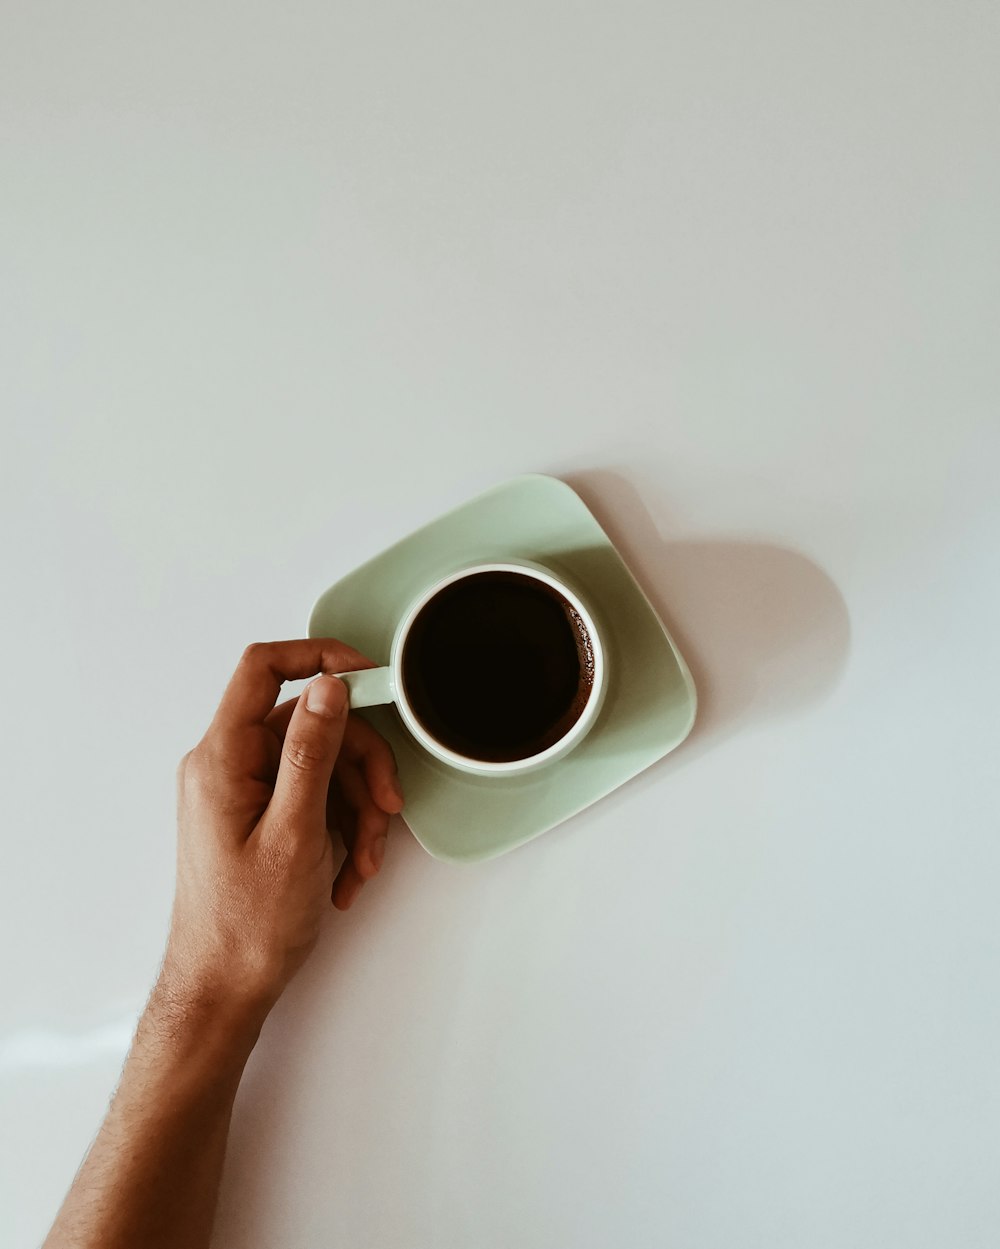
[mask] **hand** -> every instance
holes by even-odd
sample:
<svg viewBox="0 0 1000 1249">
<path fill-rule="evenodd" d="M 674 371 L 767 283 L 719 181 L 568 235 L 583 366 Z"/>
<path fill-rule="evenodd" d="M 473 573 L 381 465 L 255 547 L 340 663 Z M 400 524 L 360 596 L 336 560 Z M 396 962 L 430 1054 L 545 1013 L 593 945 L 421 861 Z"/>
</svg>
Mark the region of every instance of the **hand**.
<svg viewBox="0 0 1000 1249">
<path fill-rule="evenodd" d="M 342 910 L 350 906 L 364 881 L 378 873 L 384 855 L 389 815 L 400 811 L 403 799 L 390 746 L 363 718 L 348 714 L 346 688 L 334 676 L 320 675 L 298 698 L 274 707 L 283 680 L 374 666 L 365 656 L 334 639 L 260 643 L 246 649 L 205 737 L 182 759 L 178 774 L 178 856 L 177 889 L 163 974 L 172 994 L 253 1006 L 266 1013 L 313 947 L 329 898 Z M 348 852 L 338 874 L 328 827 L 338 824 Z"/>
</svg>

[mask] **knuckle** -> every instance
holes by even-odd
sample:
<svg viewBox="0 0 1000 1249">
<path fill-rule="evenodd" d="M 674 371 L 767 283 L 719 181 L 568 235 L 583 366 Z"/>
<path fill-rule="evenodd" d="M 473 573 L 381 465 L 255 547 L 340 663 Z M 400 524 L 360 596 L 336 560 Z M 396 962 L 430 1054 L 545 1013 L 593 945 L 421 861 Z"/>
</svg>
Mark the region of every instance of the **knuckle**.
<svg viewBox="0 0 1000 1249">
<path fill-rule="evenodd" d="M 294 771 L 303 772 L 310 772 L 314 770 L 324 762 L 326 757 L 326 747 L 322 742 L 306 737 L 286 738 L 283 755 L 287 763 Z"/>
<path fill-rule="evenodd" d="M 378 754 L 383 762 L 394 772 L 398 771 L 398 765 L 395 753 L 392 747 L 385 739 L 380 737 L 379 744 L 376 748 Z"/>
<path fill-rule="evenodd" d="M 183 784 L 189 783 L 195 779 L 200 765 L 198 749 L 193 747 L 185 753 L 179 763 L 177 771 L 178 781 Z"/>
<path fill-rule="evenodd" d="M 252 665 L 259 663 L 267 653 L 268 647 L 268 643 L 258 642 L 252 642 L 245 647 L 241 659 L 241 663 Z"/>
<path fill-rule="evenodd" d="M 212 782 L 216 769 L 203 742 L 188 751 L 181 760 L 178 771 L 178 777 L 183 789 L 199 793 L 205 791 Z"/>
<path fill-rule="evenodd" d="M 260 861 L 261 873 L 275 889 L 292 875 L 315 868 L 318 863 L 316 846 L 311 839 L 303 838 L 294 826 L 278 824 L 271 827 L 271 837 Z M 326 848 L 330 846 L 329 838 L 325 838 L 319 853 L 321 859 L 329 852 Z"/>
<path fill-rule="evenodd" d="M 271 823 L 267 843 L 261 847 L 257 859 L 257 865 L 260 877 L 273 887 L 286 876 L 291 857 L 292 839 L 286 835 L 284 828 Z"/>
<path fill-rule="evenodd" d="M 392 759 L 392 752 L 389 743 L 371 726 L 367 726 L 372 730 L 365 735 L 360 752 L 363 757 L 383 761 Z"/>
</svg>

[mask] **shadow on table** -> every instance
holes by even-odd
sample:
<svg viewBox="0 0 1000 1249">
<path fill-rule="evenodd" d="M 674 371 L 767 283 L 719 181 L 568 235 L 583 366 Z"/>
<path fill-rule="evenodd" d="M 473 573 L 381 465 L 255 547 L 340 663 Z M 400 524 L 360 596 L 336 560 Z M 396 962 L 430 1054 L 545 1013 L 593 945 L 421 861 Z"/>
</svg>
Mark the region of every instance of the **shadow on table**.
<svg viewBox="0 0 1000 1249">
<path fill-rule="evenodd" d="M 805 556 L 788 548 L 744 540 L 666 540 L 633 485 L 616 472 L 602 470 L 570 474 L 564 479 L 581 496 L 617 547 L 674 638 L 691 669 L 699 697 L 697 721 L 688 741 L 679 748 L 678 757 L 692 756 L 755 721 L 804 710 L 823 701 L 839 681 L 850 649 L 850 621 L 845 601 L 830 577 Z M 674 756 L 651 768 L 654 774 Z"/>
</svg>

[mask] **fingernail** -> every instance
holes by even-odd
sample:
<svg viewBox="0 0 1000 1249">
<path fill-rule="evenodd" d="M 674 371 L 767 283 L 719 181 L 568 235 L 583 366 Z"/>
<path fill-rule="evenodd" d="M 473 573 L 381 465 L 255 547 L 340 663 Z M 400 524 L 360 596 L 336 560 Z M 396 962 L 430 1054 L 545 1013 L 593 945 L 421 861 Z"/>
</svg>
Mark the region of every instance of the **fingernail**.
<svg viewBox="0 0 1000 1249">
<path fill-rule="evenodd" d="M 389 784 L 394 793 L 401 803 L 404 801 L 404 795 L 398 775 L 394 774 L 390 778 Z"/>
<path fill-rule="evenodd" d="M 381 835 L 375 839 L 371 846 L 370 855 L 375 868 L 376 872 L 380 870 L 385 856 L 387 841 L 387 835 Z"/>
<path fill-rule="evenodd" d="M 309 711 L 328 717 L 335 717 L 341 713 L 346 705 L 347 691 L 343 683 L 333 676 L 320 676 L 311 682 L 306 688 L 306 706 Z"/>
</svg>

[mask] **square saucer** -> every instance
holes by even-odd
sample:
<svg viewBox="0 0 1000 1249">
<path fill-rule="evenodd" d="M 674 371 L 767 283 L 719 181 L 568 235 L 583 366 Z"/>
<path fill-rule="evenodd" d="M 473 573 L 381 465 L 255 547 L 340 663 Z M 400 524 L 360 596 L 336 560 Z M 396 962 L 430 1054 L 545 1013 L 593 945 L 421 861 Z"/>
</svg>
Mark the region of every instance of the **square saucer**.
<svg viewBox="0 0 1000 1249">
<path fill-rule="evenodd" d="M 418 841 L 433 857 L 452 862 L 478 862 L 511 850 L 563 822 L 609 793 L 677 747 L 686 738 L 695 720 L 696 696 L 690 672 L 660 619 L 610 540 L 579 496 L 564 481 L 531 473 L 502 483 L 411 533 L 338 581 L 319 597 L 310 615 L 309 636 L 339 636 L 380 664 L 387 664 L 395 628 L 411 601 L 432 582 L 467 563 L 521 557 L 545 565 L 579 591 L 591 609 L 606 646 L 609 684 L 600 715 L 585 738 L 566 756 L 524 775 L 493 777 L 464 773 L 430 755 L 408 732 L 395 706 L 366 707 L 361 713 L 388 739 L 394 749 L 406 798 L 403 817 Z"/>
</svg>

